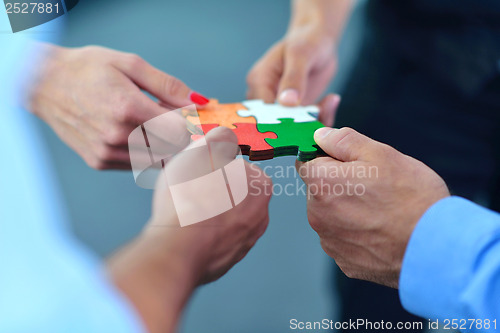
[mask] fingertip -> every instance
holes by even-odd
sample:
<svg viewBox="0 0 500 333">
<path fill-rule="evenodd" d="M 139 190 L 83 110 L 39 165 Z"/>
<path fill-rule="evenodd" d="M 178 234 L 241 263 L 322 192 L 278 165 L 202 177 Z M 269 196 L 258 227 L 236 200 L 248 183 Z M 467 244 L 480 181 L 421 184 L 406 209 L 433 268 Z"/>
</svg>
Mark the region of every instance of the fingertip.
<svg viewBox="0 0 500 333">
<path fill-rule="evenodd" d="M 334 123 L 336 113 L 341 101 L 341 96 L 337 94 L 329 94 L 320 102 L 318 106 L 320 107 L 319 119 L 324 125 L 328 126 L 332 126 Z"/>
<path fill-rule="evenodd" d="M 340 95 L 336 94 L 335 94 L 331 97 L 332 101 L 332 107 L 334 111 L 335 112 L 338 108 L 342 100 L 342 97 Z"/>
<path fill-rule="evenodd" d="M 314 139 L 317 144 L 321 146 L 327 139 L 328 136 L 332 134 L 335 130 L 335 129 L 328 127 L 324 127 L 315 131 L 314 135 Z"/>
<path fill-rule="evenodd" d="M 201 94 L 197 92 L 193 91 L 191 91 L 188 96 L 190 100 L 194 103 L 198 105 L 203 106 L 209 103 L 210 102 L 209 98 L 208 98 Z"/>
<path fill-rule="evenodd" d="M 296 106 L 300 104 L 300 97 L 299 92 L 295 89 L 284 89 L 279 95 L 279 96 L 278 100 L 280 104 L 287 106 Z"/>
<path fill-rule="evenodd" d="M 238 144 L 238 140 L 234 132 L 228 128 L 223 126 L 218 126 L 207 133 L 206 137 L 207 141 L 208 142 L 212 141 L 233 143 L 237 145 Z"/>
</svg>

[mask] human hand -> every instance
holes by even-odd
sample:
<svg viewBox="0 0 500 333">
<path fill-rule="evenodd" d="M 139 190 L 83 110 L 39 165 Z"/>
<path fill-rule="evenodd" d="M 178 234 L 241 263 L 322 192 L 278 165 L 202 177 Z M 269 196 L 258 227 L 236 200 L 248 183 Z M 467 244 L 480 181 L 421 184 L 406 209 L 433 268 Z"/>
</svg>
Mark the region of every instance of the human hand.
<svg viewBox="0 0 500 333">
<path fill-rule="evenodd" d="M 324 128 L 315 132 L 316 143 L 331 157 L 322 157 L 306 163 L 298 163 L 297 168 L 308 189 L 308 217 L 310 225 L 318 233 L 323 248 L 327 254 L 333 258 L 341 269 L 348 277 L 366 280 L 397 288 L 403 257 L 410 237 L 416 224 L 428 208 L 436 202 L 450 195 L 445 183 L 435 172 L 421 162 L 399 152 L 391 147 L 368 138 L 349 128 L 337 129 Z"/>
<path fill-rule="evenodd" d="M 334 39 L 324 26 L 313 22 L 292 27 L 284 38 L 273 46 L 253 67 L 247 76 L 248 90 L 248 98 L 255 99 L 262 99 L 269 104 L 277 100 L 287 106 L 295 106 L 301 104 L 307 105 L 315 103 L 319 96 L 324 92 L 334 75 L 337 65 L 337 59 L 335 50 Z"/>
<path fill-rule="evenodd" d="M 151 332 L 173 332 L 186 303 L 196 286 L 217 279 L 243 258 L 264 232 L 268 223 L 268 206 L 270 199 L 271 180 L 258 167 L 245 162 L 249 192 L 245 199 L 238 205 L 224 213 L 197 224 L 180 228 L 176 212 L 183 209 L 175 205 L 167 183 L 176 178 L 184 178 L 191 179 L 194 174 L 206 172 L 226 165 L 233 160 L 237 151 L 237 139 L 229 129 L 221 127 L 209 132 L 205 138 L 210 147 L 210 161 L 204 158 L 202 151 L 196 151 L 195 147 L 200 144 L 200 140 L 196 142 L 188 149 L 170 161 L 163 174 L 159 179 L 153 202 L 153 214 L 143 233 L 129 246 L 120 252 L 110 261 L 109 266 L 113 279 L 118 286 L 132 301 Z M 185 202 L 187 209 L 201 210 L 215 203 L 213 197 L 199 197 L 195 194 Z"/>
<path fill-rule="evenodd" d="M 180 247 L 177 251 L 184 257 L 185 253 L 198 253 L 195 265 L 199 270 L 199 282 L 204 283 L 212 281 L 223 275 L 226 271 L 246 254 L 266 229 L 268 220 L 268 206 L 270 198 L 271 179 L 256 165 L 240 160 L 246 174 L 238 174 L 240 184 L 231 183 L 231 191 L 234 197 L 237 191 L 243 193 L 237 186 L 248 188 L 248 194 L 242 202 L 226 212 L 222 214 L 195 225 L 177 229 L 174 236 Z M 203 140 L 197 141 L 191 145 L 191 149 L 175 158 L 169 163 L 166 169 L 167 182 L 160 183 L 156 191 L 153 204 L 153 216 L 148 229 L 156 233 L 158 226 L 165 226 L 165 221 L 171 221 L 173 212 L 182 215 L 182 210 L 188 210 L 209 211 L 217 199 L 217 193 L 213 192 L 209 198 L 203 193 L 198 194 L 194 191 L 189 191 L 189 197 L 184 200 L 185 205 L 178 205 L 179 197 L 173 210 L 171 193 L 166 184 L 178 183 L 207 174 L 214 170 L 218 170 L 233 161 L 239 149 L 237 139 L 233 132 L 223 127 L 212 129 L 205 138 L 209 148 L 208 152 L 210 159 L 206 160 L 204 154 L 194 149 L 203 144 Z M 178 241 L 181 237 L 186 237 L 182 242 Z"/>
<path fill-rule="evenodd" d="M 153 67 L 138 56 L 94 46 L 73 49 L 44 45 L 40 47 L 44 56 L 38 69 L 33 74 L 34 78 L 25 102 L 27 108 L 50 125 L 63 141 L 78 153 L 88 165 L 96 169 L 130 169 L 130 162 L 127 138 L 134 128 L 153 118 L 170 110 L 193 104 L 189 97 L 191 90 L 181 81 Z M 184 120 L 180 116 L 171 120 L 164 130 L 173 138 L 188 137 Z M 157 103 L 145 95 L 140 89 L 147 91 L 158 99 Z"/>
</svg>

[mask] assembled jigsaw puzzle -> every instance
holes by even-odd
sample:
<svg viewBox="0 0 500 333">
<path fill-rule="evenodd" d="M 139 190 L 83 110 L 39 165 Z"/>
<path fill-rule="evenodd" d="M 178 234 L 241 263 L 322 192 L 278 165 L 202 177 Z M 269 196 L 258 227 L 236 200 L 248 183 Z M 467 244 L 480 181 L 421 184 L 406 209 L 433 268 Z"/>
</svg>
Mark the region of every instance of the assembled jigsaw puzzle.
<svg viewBox="0 0 500 333">
<path fill-rule="evenodd" d="M 228 127 L 236 134 L 242 153 L 249 156 L 249 160 L 266 160 L 281 156 L 296 156 L 299 161 L 308 161 L 325 154 L 316 144 L 313 137 L 315 131 L 319 128 L 324 127 L 316 118 L 319 110 L 316 106 L 285 107 L 278 104 L 266 104 L 260 100 L 253 100 L 230 104 L 219 104 L 217 100 L 212 99 L 207 105 L 198 110 L 198 117 L 187 115 L 188 126 L 193 134 L 193 140 L 200 139 L 201 133 L 206 134 L 215 127 L 222 126 Z"/>
</svg>

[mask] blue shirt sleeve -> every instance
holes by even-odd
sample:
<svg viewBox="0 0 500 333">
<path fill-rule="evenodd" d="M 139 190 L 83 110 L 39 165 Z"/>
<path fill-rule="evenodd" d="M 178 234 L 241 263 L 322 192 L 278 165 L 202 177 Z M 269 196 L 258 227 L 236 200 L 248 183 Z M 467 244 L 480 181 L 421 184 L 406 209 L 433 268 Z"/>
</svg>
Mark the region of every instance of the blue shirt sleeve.
<svg viewBox="0 0 500 333">
<path fill-rule="evenodd" d="M 18 107 L 17 84 L 28 59 L 32 62 L 36 55 L 23 34 L 12 34 L 3 31 L 0 35 L 0 255 L 0 333 L 26 333 L 30 332 L 45 333 L 136 333 L 145 331 L 141 320 L 128 300 L 112 284 L 106 274 L 101 261 L 73 237 L 66 223 L 67 219 L 64 209 L 64 201 L 58 190 L 55 175 L 33 116 Z M 0 10 L 0 30 L 6 31 L 6 13 Z"/>
<path fill-rule="evenodd" d="M 438 319 L 442 324 L 445 319 L 467 320 L 472 319 L 489 320 L 492 326 L 488 329 L 481 325 L 466 326 L 466 331 L 485 331 L 492 332 L 500 330 L 500 215 L 464 199 L 456 197 L 449 197 L 434 204 L 423 216 L 415 228 L 407 248 L 401 271 L 399 291 L 402 304 L 410 312 L 427 318 Z"/>
</svg>

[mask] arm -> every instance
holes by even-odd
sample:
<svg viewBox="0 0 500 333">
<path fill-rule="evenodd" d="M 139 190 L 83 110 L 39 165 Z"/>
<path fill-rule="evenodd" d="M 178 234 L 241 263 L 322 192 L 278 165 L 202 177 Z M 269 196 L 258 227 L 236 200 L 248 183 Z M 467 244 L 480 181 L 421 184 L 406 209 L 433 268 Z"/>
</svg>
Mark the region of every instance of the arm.
<svg viewBox="0 0 500 333">
<path fill-rule="evenodd" d="M 370 139 L 348 128 L 338 130 L 324 128 L 316 131 L 315 140 L 322 149 L 333 158 L 320 158 L 299 166 L 299 172 L 310 189 L 321 184 L 323 191 L 311 193 L 308 197 L 308 215 L 310 224 L 319 234 L 323 248 L 349 277 L 370 281 L 400 289 L 401 300 L 406 309 L 420 316 L 441 319 L 488 319 L 492 321 L 500 317 L 500 216 L 463 199 L 451 197 L 443 180 L 426 165 L 383 144 Z M 469 330 L 481 331 L 481 327 L 465 327 Z"/>
<path fill-rule="evenodd" d="M 172 254 L 171 244 L 177 240 L 173 234 L 166 234 L 163 230 L 158 233 L 148 231 L 132 243 L 113 256 L 108 262 L 108 267 L 115 285 L 127 296 L 134 306 L 150 332 L 175 332 L 184 308 L 193 291 L 199 282 L 196 277 L 198 269 L 190 262 Z"/>
<path fill-rule="evenodd" d="M 413 232 L 406 251 L 402 267 L 399 288 L 402 304 L 408 310 L 418 315 L 442 320 L 447 319 L 479 319 L 492 321 L 497 318 L 496 329 L 492 326 L 491 331 L 494 331 L 500 327 L 500 260 L 500 215 L 461 198 L 453 197 L 440 201 L 431 207 L 420 220 Z M 473 324 L 472 331 L 482 331 L 477 323 Z M 468 331 L 470 326 L 465 326 Z"/>
<path fill-rule="evenodd" d="M 255 165 L 246 164 L 246 183 L 243 177 L 241 183 L 231 183 L 231 191 L 238 192 L 238 186 L 247 186 L 249 191 L 244 200 L 233 208 L 201 223 L 180 228 L 178 217 L 183 209 L 202 211 L 213 211 L 211 207 L 218 204 L 217 192 L 209 199 L 203 193 L 189 192 L 184 200 L 176 198 L 175 204 L 168 186 L 165 186 L 167 180 L 182 179 L 184 188 L 186 179 L 193 175 L 206 175 L 205 171 L 222 166 L 233 160 L 237 151 L 237 140 L 232 131 L 221 127 L 211 131 L 205 138 L 210 145 L 209 159 L 205 159 L 205 154 L 195 149 L 187 149 L 169 162 L 158 183 L 153 202 L 153 215 L 147 227 L 137 240 L 110 259 L 108 267 L 112 277 L 116 284 L 132 302 L 150 332 L 174 332 L 186 304 L 194 289 L 201 284 L 216 280 L 246 255 L 266 229 L 268 221 L 268 206 L 270 198 L 270 179 Z M 203 186 L 213 189 L 215 184 L 204 181 Z M 193 148 L 202 141 L 193 143 Z"/>
<path fill-rule="evenodd" d="M 326 89 L 336 71 L 337 63 L 335 47 L 341 37 L 344 25 L 350 15 L 352 4 L 352 0 L 295 0 L 292 4 L 292 15 L 288 29 L 283 39 L 277 42 L 252 68 L 247 78 L 248 86 L 248 97 L 262 99 L 268 102 L 274 102 L 277 98 L 283 105 L 311 104 L 316 102 L 318 98 Z M 327 104 L 339 103 L 339 97 L 330 96 Z M 328 116 L 329 120 L 333 120 L 333 116 Z"/>
<path fill-rule="evenodd" d="M 292 0 L 292 16 L 290 22 L 289 31 L 310 24 L 315 24 L 323 29 L 324 33 L 332 38 L 337 43 L 340 41 L 344 26 L 350 15 L 353 3 L 353 0 Z"/>
<path fill-rule="evenodd" d="M 147 121 L 170 110 L 192 104 L 192 90 L 181 81 L 155 68 L 136 55 L 93 46 L 78 48 L 66 48 L 39 42 L 37 52 L 40 58 L 36 66 L 32 70 L 24 102 L 25 108 L 44 120 L 64 142 L 79 154 L 87 164 L 96 169 L 130 169 L 130 159 L 127 145 L 129 135 L 133 129 Z M 158 99 L 158 103 L 149 98 L 143 91 L 148 92 Z M 174 140 L 177 134 L 171 133 Z M 169 127 L 168 132 L 175 130 Z"/>
</svg>

